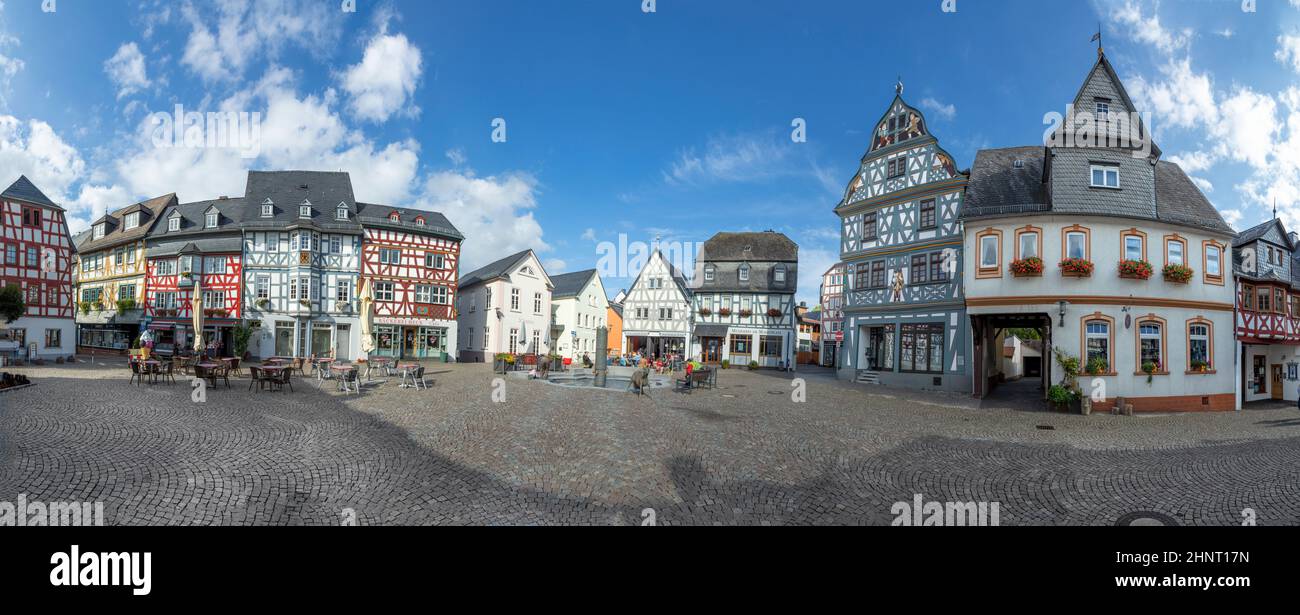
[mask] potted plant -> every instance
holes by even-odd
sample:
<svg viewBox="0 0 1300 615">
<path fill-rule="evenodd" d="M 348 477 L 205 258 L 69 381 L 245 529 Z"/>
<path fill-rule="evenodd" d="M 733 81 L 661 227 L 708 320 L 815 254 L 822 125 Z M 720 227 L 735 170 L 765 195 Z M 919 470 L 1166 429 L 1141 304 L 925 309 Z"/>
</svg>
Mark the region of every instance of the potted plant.
<svg viewBox="0 0 1300 615">
<path fill-rule="evenodd" d="M 1152 264 L 1144 260 L 1125 259 L 1120 261 L 1118 267 L 1120 277 L 1124 278 L 1133 279 L 1146 280 L 1150 278 L 1153 272 Z"/>
<path fill-rule="evenodd" d="M 1152 382 L 1152 376 L 1159 370 L 1159 364 L 1152 361 L 1144 361 L 1141 366 L 1141 370 L 1147 375 L 1147 382 L 1149 386 Z"/>
<path fill-rule="evenodd" d="M 753 313 L 752 310 L 746 309 L 741 309 L 739 312 L 739 316 L 742 318 L 747 318 L 751 317 Z"/>
<path fill-rule="evenodd" d="M 751 360 L 748 365 L 749 370 L 757 370 L 759 367 L 759 363 L 758 365 L 757 361 Z"/>
<path fill-rule="evenodd" d="M 83 300 L 79 304 L 80 311 L 84 314 L 88 314 L 91 310 L 91 302 Z"/>
<path fill-rule="evenodd" d="M 1028 258 L 1012 260 L 1009 266 L 1009 268 L 1014 277 L 1028 277 L 1041 276 L 1045 265 L 1040 257 L 1028 257 Z"/>
<path fill-rule="evenodd" d="M 1190 365 L 1193 372 L 1198 372 L 1203 373 L 1207 372 L 1210 368 L 1209 363 L 1204 360 L 1196 359 L 1192 360 Z"/>
<path fill-rule="evenodd" d="M 237 323 L 231 328 L 234 355 L 246 359 L 248 354 L 248 347 L 254 330 L 251 326 L 244 323 Z"/>
<path fill-rule="evenodd" d="M 730 361 L 726 359 L 723 359 L 720 364 L 722 369 L 728 369 L 730 365 Z"/>
<path fill-rule="evenodd" d="M 699 315 L 703 317 L 707 317 L 712 315 L 712 310 L 707 307 L 700 307 L 698 311 Z"/>
<path fill-rule="evenodd" d="M 309 310 L 311 306 L 311 302 L 307 299 L 301 299 L 300 298 L 299 303 L 302 307 L 309 308 Z"/>
<path fill-rule="evenodd" d="M 727 307 L 719 308 L 718 314 L 722 317 L 730 317 L 732 313 L 731 309 Z M 742 316 L 744 311 L 742 309 Z"/>
<path fill-rule="evenodd" d="M 117 312 L 122 313 L 136 308 L 136 301 L 132 298 L 125 298 L 124 299 L 120 299 L 116 302 Z"/>
<path fill-rule="evenodd" d="M 1094 357 L 1088 361 L 1086 367 L 1088 375 L 1103 375 L 1109 373 L 1109 366 L 1107 361 L 1100 357 Z"/>
<path fill-rule="evenodd" d="M 1094 266 L 1092 262 L 1082 258 L 1067 258 L 1060 261 L 1059 266 L 1064 277 L 1090 277 L 1093 272 Z"/>
<path fill-rule="evenodd" d="M 1079 394 L 1075 391 L 1061 384 L 1054 384 L 1049 388 L 1048 395 L 1048 399 L 1055 407 L 1058 411 L 1067 412 L 1072 404 L 1080 398 Z"/>
<path fill-rule="evenodd" d="M 499 353 L 494 356 L 494 372 L 503 374 L 509 369 L 513 367 L 516 361 L 515 355 L 508 353 Z"/>
<path fill-rule="evenodd" d="M 780 318 L 783 314 L 781 310 L 777 308 L 769 308 L 766 315 L 770 318 Z"/>
<path fill-rule="evenodd" d="M 1170 282 L 1184 284 L 1188 282 L 1193 276 L 1193 270 L 1189 267 L 1185 265 L 1175 264 L 1168 264 L 1163 267 L 1162 272 L 1164 279 Z"/>
</svg>

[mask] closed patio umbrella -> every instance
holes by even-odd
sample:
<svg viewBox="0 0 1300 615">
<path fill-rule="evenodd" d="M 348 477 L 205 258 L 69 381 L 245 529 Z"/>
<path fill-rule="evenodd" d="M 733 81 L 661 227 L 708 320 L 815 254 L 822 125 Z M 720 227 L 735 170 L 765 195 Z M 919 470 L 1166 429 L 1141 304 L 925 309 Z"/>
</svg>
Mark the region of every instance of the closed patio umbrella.
<svg viewBox="0 0 1300 615">
<path fill-rule="evenodd" d="M 201 287 L 196 280 L 192 293 L 191 307 L 192 311 L 192 322 L 194 329 L 194 344 L 193 348 L 196 353 L 202 353 L 204 349 L 203 336 L 203 307 Z"/>
<path fill-rule="evenodd" d="M 367 355 L 375 350 L 375 344 L 373 339 L 372 312 L 373 299 L 371 285 L 366 278 L 361 278 L 359 282 L 360 286 L 358 297 L 360 305 L 360 343 L 361 351 Z"/>
</svg>

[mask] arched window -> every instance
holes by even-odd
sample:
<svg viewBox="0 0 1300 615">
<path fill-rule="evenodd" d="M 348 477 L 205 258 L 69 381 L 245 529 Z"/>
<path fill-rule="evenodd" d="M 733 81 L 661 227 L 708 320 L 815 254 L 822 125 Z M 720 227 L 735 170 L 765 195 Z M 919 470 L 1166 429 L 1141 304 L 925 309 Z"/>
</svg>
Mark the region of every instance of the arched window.
<svg viewBox="0 0 1300 615">
<path fill-rule="evenodd" d="M 425 218 L 422 216 L 417 216 L 414 220 L 415 225 L 420 226 L 425 226 Z"/>
<path fill-rule="evenodd" d="M 1153 374 L 1168 374 L 1168 364 L 1166 358 L 1166 333 L 1165 320 L 1152 314 L 1136 319 L 1135 326 L 1138 333 L 1136 341 L 1136 366 L 1135 375 L 1146 375 L 1149 367 L 1154 366 Z"/>
<path fill-rule="evenodd" d="M 976 234 L 975 246 L 978 254 L 976 278 L 984 278 L 1001 277 L 1001 261 L 1002 231 L 990 227 Z"/>
<path fill-rule="evenodd" d="M 1146 234 L 1134 228 L 1121 232 L 1121 260 L 1146 260 Z"/>
<path fill-rule="evenodd" d="M 1212 240 L 1203 240 L 1203 258 L 1202 269 L 1204 273 L 1203 279 L 1205 284 L 1224 285 L 1223 268 L 1224 245 Z"/>
<path fill-rule="evenodd" d="M 1080 355 L 1082 363 L 1082 370 L 1093 375 L 1115 375 L 1114 338 L 1114 319 L 1098 312 L 1083 318 L 1081 322 L 1082 346 Z"/>
<path fill-rule="evenodd" d="M 1062 229 L 1062 260 L 1069 258 L 1076 258 L 1091 261 L 1090 248 L 1090 229 L 1076 224 Z"/>
<path fill-rule="evenodd" d="M 1187 333 L 1188 365 L 1187 369 L 1188 373 L 1206 373 L 1214 371 L 1213 322 L 1201 317 L 1197 317 L 1187 320 Z"/>
</svg>

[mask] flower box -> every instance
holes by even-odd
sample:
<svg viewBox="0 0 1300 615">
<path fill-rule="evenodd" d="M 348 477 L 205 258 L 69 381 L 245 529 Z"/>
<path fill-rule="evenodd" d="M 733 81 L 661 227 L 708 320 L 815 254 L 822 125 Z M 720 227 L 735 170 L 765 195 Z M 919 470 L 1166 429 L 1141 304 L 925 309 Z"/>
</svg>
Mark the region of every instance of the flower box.
<svg viewBox="0 0 1300 615">
<path fill-rule="evenodd" d="M 753 313 L 752 310 L 746 309 L 741 309 L 739 312 L 739 316 L 743 318 L 747 318 L 751 317 Z M 729 310 L 727 314 L 729 316 Z"/>
<path fill-rule="evenodd" d="M 699 315 L 703 317 L 707 317 L 712 315 L 712 309 L 705 307 L 701 307 L 698 311 Z"/>
<path fill-rule="evenodd" d="M 1064 277 L 1074 277 L 1078 278 L 1091 277 L 1094 267 L 1092 262 L 1082 258 L 1067 258 L 1060 261 L 1059 266 Z"/>
<path fill-rule="evenodd" d="M 724 307 L 718 310 L 718 315 L 722 317 L 729 317 L 732 313 L 732 309 Z"/>
<path fill-rule="evenodd" d="M 784 314 L 781 310 L 777 308 L 770 308 L 767 312 L 767 316 L 771 318 L 779 318 Z"/>
<path fill-rule="evenodd" d="M 1153 272 L 1152 264 L 1144 260 L 1120 260 L 1118 268 L 1120 278 L 1146 280 L 1150 278 Z"/>
<path fill-rule="evenodd" d="M 1190 281 L 1193 276 L 1193 272 L 1191 268 L 1184 265 L 1172 264 L 1168 264 L 1162 269 L 1162 273 L 1165 280 L 1174 283 L 1185 284 Z"/>
<path fill-rule="evenodd" d="M 1028 257 L 1030 258 L 1012 260 L 1008 267 L 1014 277 L 1032 277 L 1041 276 L 1044 266 L 1042 259 L 1037 257 Z"/>
</svg>

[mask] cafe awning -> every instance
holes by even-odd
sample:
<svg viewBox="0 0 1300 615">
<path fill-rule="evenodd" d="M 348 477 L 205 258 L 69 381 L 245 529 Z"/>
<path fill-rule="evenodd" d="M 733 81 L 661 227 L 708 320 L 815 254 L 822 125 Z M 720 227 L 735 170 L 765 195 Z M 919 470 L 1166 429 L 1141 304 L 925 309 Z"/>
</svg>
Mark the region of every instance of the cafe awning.
<svg viewBox="0 0 1300 615">
<path fill-rule="evenodd" d="M 695 336 L 699 338 L 707 337 L 722 338 L 726 338 L 729 326 L 725 324 L 701 324 L 695 326 Z"/>
</svg>

